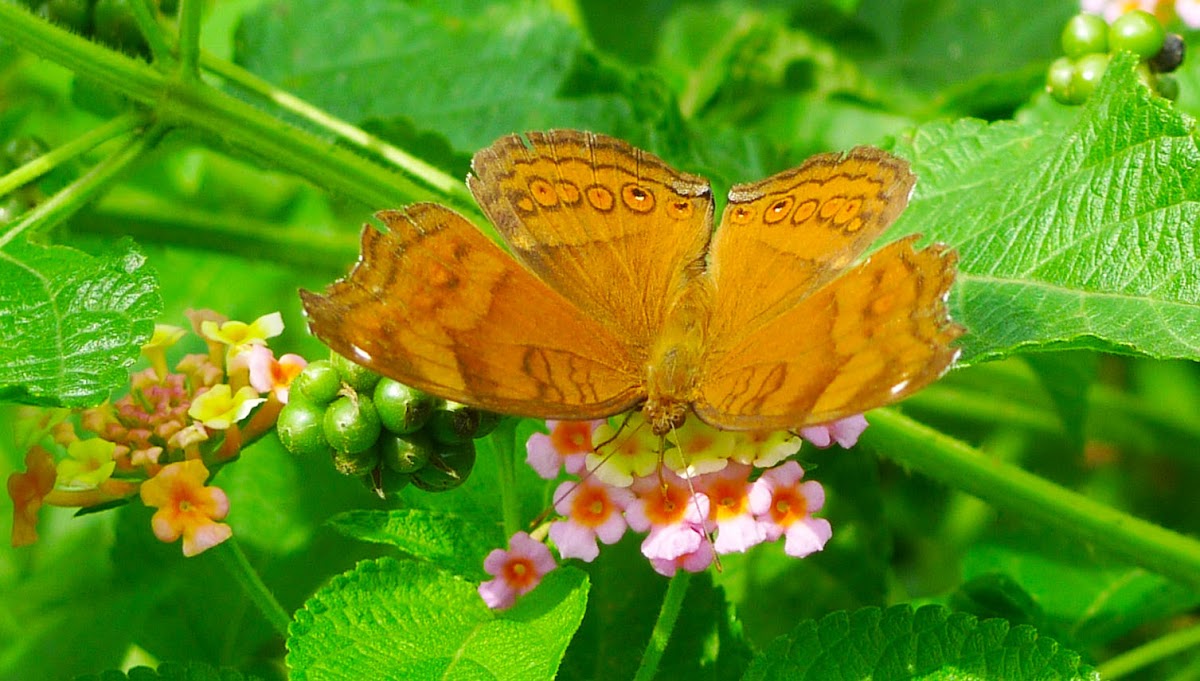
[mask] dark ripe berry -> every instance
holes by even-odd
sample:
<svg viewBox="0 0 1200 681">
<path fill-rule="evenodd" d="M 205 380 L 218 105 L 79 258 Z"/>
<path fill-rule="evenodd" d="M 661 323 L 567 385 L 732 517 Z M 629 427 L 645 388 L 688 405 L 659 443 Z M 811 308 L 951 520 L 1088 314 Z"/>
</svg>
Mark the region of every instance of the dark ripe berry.
<svg viewBox="0 0 1200 681">
<path fill-rule="evenodd" d="M 373 447 L 357 452 L 334 452 L 332 458 L 335 469 L 341 474 L 355 477 L 367 474 L 378 467 L 379 461 L 379 451 Z"/>
<path fill-rule="evenodd" d="M 336 353 L 331 353 L 330 362 L 337 371 L 343 381 L 360 393 L 370 395 L 380 379 L 380 375 L 369 369 L 358 364 L 351 360 Z"/>
<path fill-rule="evenodd" d="M 1154 56 L 1164 47 L 1165 31 L 1155 16 L 1142 10 L 1132 10 L 1115 19 L 1110 26 L 1108 36 L 1109 48 L 1111 52 L 1126 51 L 1132 52 L 1142 59 L 1148 59 Z"/>
<path fill-rule="evenodd" d="M 309 455 L 330 451 L 330 446 L 324 434 L 323 424 L 325 413 L 325 407 L 301 400 L 294 399 L 282 408 L 277 418 L 276 429 L 279 440 L 289 452 L 301 455 Z"/>
<path fill-rule="evenodd" d="M 441 492 L 456 488 L 466 481 L 474 465 L 476 454 L 474 443 L 468 441 L 454 444 L 440 444 L 438 453 L 432 457 L 427 465 L 411 474 L 411 481 L 414 486 L 429 492 Z"/>
<path fill-rule="evenodd" d="M 435 453 L 434 441 L 427 434 L 419 432 L 406 435 L 396 435 L 389 433 L 382 433 L 379 442 L 382 462 L 384 466 L 400 473 L 411 473 L 426 466 Z"/>
<path fill-rule="evenodd" d="M 1048 69 L 1046 78 L 1048 91 L 1055 100 L 1064 104 L 1076 104 L 1081 103 L 1073 100 L 1071 86 L 1075 76 L 1075 64 L 1069 57 L 1061 57 L 1053 62 Z"/>
<path fill-rule="evenodd" d="M 326 409 L 323 421 L 323 428 L 325 436 L 330 445 L 338 452 L 361 452 L 372 447 L 381 434 L 381 426 L 378 415 L 370 399 L 362 394 L 355 397 L 343 396 L 331 403 Z"/>
<path fill-rule="evenodd" d="M 1072 97 L 1080 102 L 1084 101 L 1091 95 L 1107 68 L 1110 58 L 1108 54 L 1090 54 L 1078 60 L 1076 64 L 1075 76 L 1072 81 L 1071 87 Z"/>
<path fill-rule="evenodd" d="M 336 398 L 341 387 L 341 376 L 328 360 L 318 360 L 308 364 L 293 381 L 289 389 L 289 394 L 295 394 L 310 402 L 323 405 L 331 402 Z"/>
<path fill-rule="evenodd" d="M 415 432 L 425 425 L 441 402 L 441 400 L 398 382 L 389 378 L 382 378 L 374 389 L 374 402 L 384 427 L 396 434 L 405 434 Z"/>
<path fill-rule="evenodd" d="M 1186 47 L 1182 36 L 1178 34 L 1169 34 L 1165 37 L 1162 49 L 1149 60 L 1149 67 L 1159 73 L 1170 73 L 1177 69 L 1183 62 L 1186 52 Z"/>
<path fill-rule="evenodd" d="M 1066 23 L 1061 35 L 1061 43 L 1064 53 L 1070 58 L 1078 58 L 1091 53 L 1099 53 L 1106 52 L 1108 48 L 1108 35 L 1109 27 L 1106 21 L 1098 15 L 1083 13 L 1074 16 Z"/>
</svg>

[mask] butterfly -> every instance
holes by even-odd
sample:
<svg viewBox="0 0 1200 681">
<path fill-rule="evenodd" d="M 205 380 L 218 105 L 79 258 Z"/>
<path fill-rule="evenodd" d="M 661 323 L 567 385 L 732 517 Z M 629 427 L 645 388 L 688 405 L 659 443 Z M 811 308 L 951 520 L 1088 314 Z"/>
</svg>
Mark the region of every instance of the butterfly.
<svg viewBox="0 0 1200 681">
<path fill-rule="evenodd" d="M 946 301 L 955 276 L 956 254 L 942 245 L 915 248 L 916 235 L 901 239 L 855 262 L 903 210 L 916 180 L 905 161 L 870 146 L 818 156 L 762 181 L 732 186 L 719 228 L 713 231 L 714 200 L 710 184 L 620 140 L 589 132 L 557 130 L 506 136 L 474 155 L 468 187 L 511 251 L 507 253 L 461 215 L 438 204 L 421 203 L 376 214 L 388 231 L 363 228 L 361 257 L 348 276 L 332 284 L 324 295 L 300 291 L 312 331 L 332 349 L 384 375 L 434 395 L 495 412 L 547 419 L 601 419 L 639 407 L 658 436 L 680 426 L 690 414 L 717 428 L 731 430 L 788 430 L 830 422 L 898 401 L 944 374 L 959 353 L 953 343 L 965 330 L 949 319 Z"/>
</svg>

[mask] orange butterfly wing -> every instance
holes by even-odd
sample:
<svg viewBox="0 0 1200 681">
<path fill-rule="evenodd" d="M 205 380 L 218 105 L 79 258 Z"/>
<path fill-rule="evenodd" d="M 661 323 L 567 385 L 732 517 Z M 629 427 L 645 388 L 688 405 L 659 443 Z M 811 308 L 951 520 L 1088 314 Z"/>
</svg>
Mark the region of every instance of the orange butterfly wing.
<svg viewBox="0 0 1200 681">
<path fill-rule="evenodd" d="M 712 227 L 712 195 L 706 179 L 676 171 L 660 159 L 615 138 L 584 132 L 562 130 L 527 134 L 528 143 L 516 135 L 507 136 L 475 155 L 468 183 L 483 210 L 507 242 L 515 256 L 546 283 L 625 342 L 632 356 L 644 362 L 661 329 L 671 303 L 689 280 L 701 274 Z"/>
<path fill-rule="evenodd" d="M 416 204 L 403 211 L 385 211 L 378 214 L 390 230 L 384 234 L 368 226 L 362 233 L 362 257 L 348 277 L 333 284 L 324 295 L 300 291 L 314 333 L 335 351 L 395 380 L 439 396 L 493 411 L 544 418 L 592 419 L 631 409 L 644 395 L 644 369 L 606 328 L 585 314 L 512 259 L 462 216 L 436 204 Z"/>
<path fill-rule="evenodd" d="M 711 273 L 717 292 L 711 335 L 726 344 L 782 314 L 849 267 L 904 210 L 915 179 L 904 161 L 873 147 L 858 147 L 846 153 L 830 153 L 813 156 L 798 167 L 754 183 L 733 186 L 712 248 Z"/>
<path fill-rule="evenodd" d="M 959 352 L 950 345 L 964 330 L 949 321 L 945 301 L 954 279 L 956 255 L 937 246 L 915 251 L 915 236 L 895 242 L 817 290 L 784 313 L 745 336 L 728 349 L 706 357 L 693 410 L 708 424 L 734 430 L 789 429 L 830 422 L 897 401 L 938 378 L 951 364 Z"/>
</svg>

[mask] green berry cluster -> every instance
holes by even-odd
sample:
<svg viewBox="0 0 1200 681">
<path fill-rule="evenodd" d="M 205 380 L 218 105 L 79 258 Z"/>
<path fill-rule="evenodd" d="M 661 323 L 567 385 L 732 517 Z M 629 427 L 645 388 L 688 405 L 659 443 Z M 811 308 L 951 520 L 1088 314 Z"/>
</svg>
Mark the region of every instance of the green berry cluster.
<svg viewBox="0 0 1200 681">
<path fill-rule="evenodd" d="M 489 434 L 499 422 L 501 416 L 437 398 L 377 374 L 333 352 L 329 360 L 311 362 L 294 380 L 289 391 L 289 400 L 278 416 L 277 433 L 284 447 L 295 454 L 330 454 L 339 473 L 359 477 L 380 496 L 397 493 L 410 483 L 424 491 L 439 492 L 456 488 L 468 478 L 476 457 L 474 439 Z"/>
<path fill-rule="evenodd" d="M 1091 95 L 1107 67 L 1112 55 L 1120 51 L 1132 52 L 1140 58 L 1139 73 L 1144 83 L 1163 97 L 1174 100 L 1178 94 L 1178 82 L 1169 74 L 1182 63 L 1185 50 L 1183 39 L 1179 34 L 1166 34 L 1164 28 L 1152 14 L 1141 10 L 1133 10 L 1122 15 L 1109 24 L 1101 16 L 1085 13 L 1076 15 L 1069 20 L 1063 29 L 1061 41 L 1065 55 L 1051 64 L 1046 76 L 1047 90 L 1058 101 L 1065 104 L 1081 104 Z"/>
<path fill-rule="evenodd" d="M 17 137 L 7 141 L 0 150 L 0 177 L 13 170 L 43 155 L 49 150 L 45 143 L 35 137 Z M 39 203 L 42 197 L 34 183 L 30 183 L 0 198 L 0 225 L 7 223 Z"/>
<path fill-rule="evenodd" d="M 55 23 L 129 54 L 149 58 L 149 48 L 136 22 L 130 4 L 141 0 L 22 0 L 31 10 Z M 158 10 L 165 15 L 173 15 L 177 9 L 177 0 L 157 0 Z"/>
</svg>

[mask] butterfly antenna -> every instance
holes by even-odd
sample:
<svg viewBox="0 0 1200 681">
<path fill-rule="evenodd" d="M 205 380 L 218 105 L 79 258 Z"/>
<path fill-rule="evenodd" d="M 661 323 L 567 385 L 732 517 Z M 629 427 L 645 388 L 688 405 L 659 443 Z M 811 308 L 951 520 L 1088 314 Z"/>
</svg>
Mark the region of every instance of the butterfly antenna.
<svg viewBox="0 0 1200 681">
<path fill-rule="evenodd" d="M 712 534 L 707 530 L 707 522 L 708 518 L 703 516 L 697 496 L 697 492 L 693 483 L 693 472 L 685 451 L 679 443 L 679 438 L 673 424 L 671 430 L 674 441 L 674 445 L 678 450 L 683 469 L 681 476 L 685 479 L 689 490 L 689 494 L 698 516 L 701 516 L 701 525 L 704 538 L 711 546 L 713 542 Z M 712 546 L 715 567 L 718 572 L 722 572 L 723 568 L 719 556 L 715 550 L 715 546 Z M 664 457 L 665 452 L 663 447 L 665 436 L 660 441 L 660 460 Z M 660 480 L 662 467 L 660 464 Z"/>
</svg>

